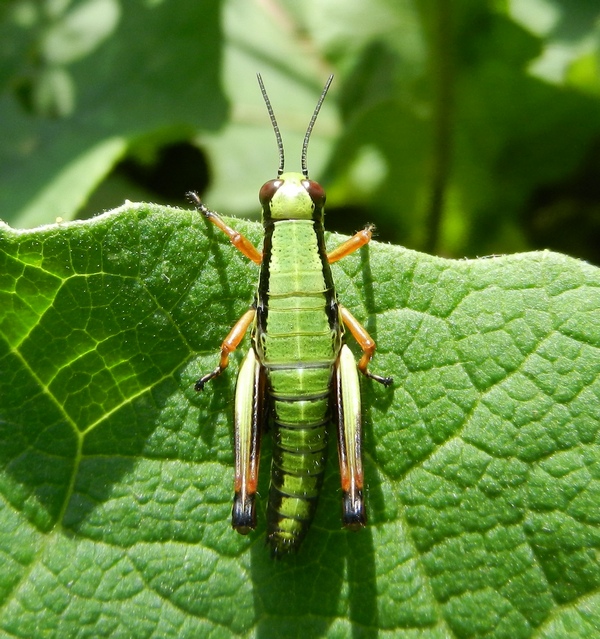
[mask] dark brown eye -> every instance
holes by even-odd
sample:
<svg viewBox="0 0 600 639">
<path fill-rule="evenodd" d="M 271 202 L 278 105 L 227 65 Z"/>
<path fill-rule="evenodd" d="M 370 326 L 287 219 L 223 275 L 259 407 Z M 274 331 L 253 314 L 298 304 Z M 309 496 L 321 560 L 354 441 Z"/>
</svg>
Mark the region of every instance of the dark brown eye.
<svg viewBox="0 0 600 639">
<path fill-rule="evenodd" d="M 261 205 L 266 206 L 269 204 L 272 198 L 283 182 L 283 181 L 279 179 L 275 179 L 267 182 L 262 186 L 259 192 L 259 198 Z"/>
<path fill-rule="evenodd" d="M 322 186 L 318 183 L 314 181 L 310 180 L 303 180 L 302 184 L 308 193 L 316 208 L 323 208 L 326 200 L 326 195 L 324 190 Z"/>
</svg>

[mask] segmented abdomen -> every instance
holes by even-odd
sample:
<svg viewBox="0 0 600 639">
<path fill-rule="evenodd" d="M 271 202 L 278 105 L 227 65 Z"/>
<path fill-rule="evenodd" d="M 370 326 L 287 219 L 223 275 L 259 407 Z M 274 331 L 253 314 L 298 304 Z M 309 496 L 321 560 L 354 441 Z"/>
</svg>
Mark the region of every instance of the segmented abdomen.
<svg viewBox="0 0 600 639">
<path fill-rule="evenodd" d="M 297 221 L 276 222 L 272 238 L 265 242 L 265 256 L 268 267 L 261 275 L 258 295 L 257 322 L 254 338 L 256 351 L 267 372 L 273 428 L 273 458 L 267 520 L 267 536 L 274 555 L 297 550 L 313 518 L 325 468 L 327 440 L 326 428 L 330 418 L 330 399 L 332 372 L 341 344 L 341 332 L 329 268 L 321 246 L 322 232 L 314 222 Z"/>
<path fill-rule="evenodd" d="M 281 554 L 297 549 L 313 519 L 325 467 L 327 440 L 327 424 L 330 419 L 329 400 L 330 366 L 316 369 L 279 369 L 270 371 L 272 413 L 273 417 L 273 455 L 267 519 L 267 536 L 274 554 Z M 295 396 L 281 391 L 290 384 L 296 385 L 301 381 L 307 394 L 296 392 Z M 310 378 L 310 384 L 306 378 L 306 372 Z"/>
</svg>

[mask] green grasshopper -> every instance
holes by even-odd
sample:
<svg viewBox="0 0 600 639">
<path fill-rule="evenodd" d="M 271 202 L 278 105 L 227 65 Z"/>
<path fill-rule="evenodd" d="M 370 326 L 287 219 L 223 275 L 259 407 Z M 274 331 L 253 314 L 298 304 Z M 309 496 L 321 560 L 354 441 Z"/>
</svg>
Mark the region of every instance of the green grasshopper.
<svg viewBox="0 0 600 639">
<path fill-rule="evenodd" d="M 327 442 L 327 425 L 333 417 L 337 424 L 339 460 L 343 495 L 342 522 L 349 529 L 360 529 L 366 522 L 363 488 L 362 440 L 360 392 L 357 369 L 364 375 L 389 387 L 393 379 L 372 374 L 367 368 L 375 350 L 375 343 L 361 324 L 337 300 L 330 265 L 370 242 L 373 226 L 367 227 L 329 253 L 325 246 L 323 220 L 325 193 L 319 183 L 309 180 L 306 158 L 308 142 L 316 119 L 334 76 L 329 77 L 307 128 L 301 154 L 302 173 L 284 172 L 284 156 L 281 135 L 262 80 L 259 74 L 258 79 L 276 137 L 279 154 L 277 178 L 266 182 L 260 190 L 264 236 L 262 253 L 246 238 L 227 225 L 219 215 L 206 207 L 194 192 L 187 195 L 203 217 L 226 234 L 237 249 L 261 268 L 254 301 L 222 342 L 218 367 L 195 382 L 195 389 L 201 391 L 207 382 L 221 373 L 251 325 L 252 346 L 242 362 L 237 379 L 234 414 L 235 472 L 232 527 L 242 534 L 247 534 L 256 524 L 255 506 L 258 478 L 261 435 L 268 420 L 273 424 L 273 455 L 267 515 L 267 538 L 274 557 L 298 550 L 313 518 L 324 474 Z M 362 347 L 363 354 L 358 364 L 344 340 L 344 325 Z"/>
</svg>

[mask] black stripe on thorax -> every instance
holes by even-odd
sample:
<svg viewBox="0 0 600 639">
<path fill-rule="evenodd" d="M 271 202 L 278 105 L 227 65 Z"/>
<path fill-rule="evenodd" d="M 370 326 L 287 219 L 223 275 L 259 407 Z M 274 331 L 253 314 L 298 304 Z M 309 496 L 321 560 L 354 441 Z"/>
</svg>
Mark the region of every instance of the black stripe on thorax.
<svg viewBox="0 0 600 639">
<path fill-rule="evenodd" d="M 314 222 L 314 230 L 317 237 L 317 243 L 322 266 L 322 270 L 326 289 L 325 294 L 326 303 L 325 308 L 327 315 L 330 328 L 337 332 L 340 330 L 339 323 L 339 313 L 337 299 L 330 265 L 328 261 L 324 235 L 323 223 L 319 220 Z"/>
<path fill-rule="evenodd" d="M 272 253 L 272 242 L 274 227 L 273 221 L 264 223 L 263 257 L 260 270 L 258 288 L 256 296 L 256 308 L 257 312 L 256 319 L 256 323 L 258 334 L 266 332 L 268 313 L 268 295 L 266 294 L 269 290 L 270 264 Z"/>
</svg>

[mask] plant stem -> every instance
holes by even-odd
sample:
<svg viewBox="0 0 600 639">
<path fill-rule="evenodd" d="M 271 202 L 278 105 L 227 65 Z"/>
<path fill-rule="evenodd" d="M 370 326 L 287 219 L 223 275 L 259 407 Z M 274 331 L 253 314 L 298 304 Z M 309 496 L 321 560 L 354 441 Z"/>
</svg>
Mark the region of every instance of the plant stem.
<svg viewBox="0 0 600 639">
<path fill-rule="evenodd" d="M 431 67 L 434 97 L 433 126 L 433 152 L 430 193 L 428 207 L 426 214 L 426 232 L 424 244 L 424 250 L 433 254 L 439 248 L 440 230 L 444 205 L 446 187 L 451 167 L 452 137 L 452 123 L 454 92 L 454 37 L 452 0 L 434 0 L 433 5 L 431 39 L 432 45 L 431 54 L 432 62 Z"/>
</svg>

